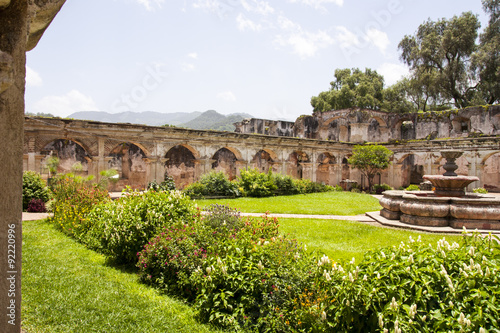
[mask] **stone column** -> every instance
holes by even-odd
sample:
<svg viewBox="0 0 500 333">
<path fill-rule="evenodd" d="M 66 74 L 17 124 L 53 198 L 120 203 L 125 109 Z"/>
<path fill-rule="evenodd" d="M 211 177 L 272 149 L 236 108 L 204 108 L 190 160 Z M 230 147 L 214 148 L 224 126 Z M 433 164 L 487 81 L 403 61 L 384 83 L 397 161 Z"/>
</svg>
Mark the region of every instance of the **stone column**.
<svg viewBox="0 0 500 333">
<path fill-rule="evenodd" d="M 0 172 L 0 233 L 0 328 L 2 332 L 20 332 L 21 324 L 21 265 L 22 231 L 21 225 L 22 217 L 22 189 L 24 121 L 24 105 L 26 48 L 27 28 L 28 1 L 11 1 L 1 0 L 0 5 L 0 145 L 0 159 L 2 163 L 2 172 Z"/>
<path fill-rule="evenodd" d="M 238 160 L 235 162 L 236 166 L 236 175 L 237 177 L 240 176 L 242 168 L 243 170 L 246 169 L 248 166 L 248 162 L 246 161 L 242 161 Z"/>
</svg>

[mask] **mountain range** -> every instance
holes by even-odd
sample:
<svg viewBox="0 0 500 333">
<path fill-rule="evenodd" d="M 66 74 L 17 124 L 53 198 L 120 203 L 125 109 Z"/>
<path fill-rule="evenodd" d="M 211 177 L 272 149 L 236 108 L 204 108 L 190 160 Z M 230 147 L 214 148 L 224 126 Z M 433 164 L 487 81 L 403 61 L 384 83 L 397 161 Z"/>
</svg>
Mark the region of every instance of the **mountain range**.
<svg viewBox="0 0 500 333">
<path fill-rule="evenodd" d="M 150 111 L 142 112 L 131 112 L 111 113 L 100 111 L 84 111 L 76 112 L 68 116 L 68 118 L 115 123 L 124 123 L 141 124 L 153 126 L 157 126 L 170 125 L 194 129 L 211 130 L 234 131 L 235 128 L 233 123 L 238 122 L 246 118 L 252 118 L 253 116 L 243 113 L 236 113 L 227 115 L 223 115 L 213 110 L 209 110 L 204 112 L 194 111 L 196 112 L 186 112 L 164 113 Z"/>
</svg>

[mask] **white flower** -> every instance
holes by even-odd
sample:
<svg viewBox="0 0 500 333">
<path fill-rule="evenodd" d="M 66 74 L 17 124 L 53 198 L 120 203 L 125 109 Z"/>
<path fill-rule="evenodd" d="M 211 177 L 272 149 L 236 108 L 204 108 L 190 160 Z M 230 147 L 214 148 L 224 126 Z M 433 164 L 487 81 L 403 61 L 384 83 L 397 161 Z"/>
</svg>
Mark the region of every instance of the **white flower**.
<svg viewBox="0 0 500 333">
<path fill-rule="evenodd" d="M 475 254 L 475 250 L 474 247 L 470 247 L 469 252 L 469 253 L 473 258 Z"/>
<path fill-rule="evenodd" d="M 479 333 L 487 333 L 485 329 L 481 327 L 480 326 Z"/>
<path fill-rule="evenodd" d="M 466 324 L 465 317 L 465 316 L 461 311 L 458 321 L 458 323 L 463 326 L 464 325 Z"/>
<path fill-rule="evenodd" d="M 350 263 L 351 263 L 353 266 L 355 262 L 355 258 L 353 257 Z"/>
<path fill-rule="evenodd" d="M 259 263 L 257 265 L 258 269 L 260 270 L 264 269 L 264 267 L 261 261 L 259 261 Z"/>
<path fill-rule="evenodd" d="M 410 254 L 409 258 L 408 256 L 408 260 L 410 263 L 414 263 L 414 261 L 413 254 Z"/>
<path fill-rule="evenodd" d="M 227 268 L 224 266 L 222 266 L 221 269 L 223 274 L 226 275 L 227 275 Z"/>
<path fill-rule="evenodd" d="M 422 318 L 422 319 L 425 323 L 426 319 L 426 315 L 425 314 Z"/>
<path fill-rule="evenodd" d="M 327 316 L 325 311 L 324 310 L 321 314 L 321 320 L 324 321 L 326 320 Z"/>
<path fill-rule="evenodd" d="M 382 258 L 386 258 L 386 256 L 384 252 L 382 250 L 381 253 Z"/>
<path fill-rule="evenodd" d="M 210 266 L 209 265 L 206 269 L 207 274 L 210 275 L 212 271 L 212 267 Z"/>
<path fill-rule="evenodd" d="M 366 281 L 367 281 L 367 277 L 366 273 L 363 277 L 363 280 Z"/>
<path fill-rule="evenodd" d="M 220 257 L 217 257 L 217 263 L 220 265 L 222 265 L 222 261 L 221 261 Z"/>
<path fill-rule="evenodd" d="M 380 279 L 380 273 L 377 273 L 377 279 Z"/>
<path fill-rule="evenodd" d="M 382 329 L 384 325 L 383 319 L 383 315 L 381 314 L 380 313 L 378 319 L 379 327 Z"/>
<path fill-rule="evenodd" d="M 415 315 L 417 312 L 417 306 L 418 305 L 414 304 L 412 305 L 411 305 L 409 313 L 410 317 L 413 319 Z"/>
<path fill-rule="evenodd" d="M 354 278 L 352 274 L 351 273 L 350 271 L 349 273 L 349 278 L 350 282 L 354 282 Z"/>
<path fill-rule="evenodd" d="M 391 302 L 390 307 L 392 310 L 396 310 L 398 306 L 397 302 L 396 301 L 395 297 L 393 297 Z"/>
<path fill-rule="evenodd" d="M 484 276 L 487 277 L 489 277 L 491 273 L 490 272 L 489 267 L 486 267 Z"/>
</svg>

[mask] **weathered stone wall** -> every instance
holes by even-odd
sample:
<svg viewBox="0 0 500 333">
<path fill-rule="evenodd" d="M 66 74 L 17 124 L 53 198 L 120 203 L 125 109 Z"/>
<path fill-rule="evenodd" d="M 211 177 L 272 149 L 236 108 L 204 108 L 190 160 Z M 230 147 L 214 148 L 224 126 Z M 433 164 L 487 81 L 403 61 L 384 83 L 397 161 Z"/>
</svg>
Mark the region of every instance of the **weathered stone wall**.
<svg viewBox="0 0 500 333">
<path fill-rule="evenodd" d="M 120 179 L 114 190 L 118 190 L 127 185 L 138 189 L 143 188 L 152 180 L 162 181 L 166 175 L 173 177 L 178 188 L 182 188 L 212 170 L 222 170 L 232 179 L 238 176 L 241 169 L 251 167 L 266 173 L 269 169 L 298 178 L 305 178 L 331 185 L 338 185 L 342 180 L 351 179 L 365 186 L 366 182 L 357 170 L 351 170 L 347 162 L 354 144 L 325 140 L 213 131 L 207 131 L 137 125 L 104 123 L 75 120 L 27 117 L 25 121 L 24 169 L 35 170 L 47 177 L 47 172 L 44 168 L 44 160 L 49 153 L 70 161 L 60 163 L 67 166 L 77 161 L 85 161 L 87 173 L 98 177 L 101 171 L 111 168 L 118 169 Z M 457 173 L 478 176 L 481 182 L 471 184 L 470 189 L 483 186 L 492 191 L 500 191 L 500 186 L 498 174 L 500 158 L 500 137 L 462 137 L 444 139 L 409 141 L 394 140 L 385 145 L 395 153 L 390 168 L 374 180 L 397 187 L 421 182 L 423 174 L 442 174 L 443 161 L 438 151 L 452 148 L 464 150 L 465 154 L 457 160 L 460 167 Z M 344 113 L 353 119 L 376 121 L 378 125 L 367 123 L 366 129 L 382 135 L 391 131 L 387 125 L 393 123 L 394 119 L 380 117 L 369 114 L 354 114 L 348 110 Z M 342 124 L 345 119 L 332 117 L 318 123 L 328 123 L 322 127 L 325 135 L 332 135 L 332 123 Z M 77 145 L 80 149 L 72 149 L 69 153 L 53 148 L 65 146 L 54 142 L 67 142 L 67 147 Z M 399 117 L 398 123 L 404 123 Z"/>
</svg>

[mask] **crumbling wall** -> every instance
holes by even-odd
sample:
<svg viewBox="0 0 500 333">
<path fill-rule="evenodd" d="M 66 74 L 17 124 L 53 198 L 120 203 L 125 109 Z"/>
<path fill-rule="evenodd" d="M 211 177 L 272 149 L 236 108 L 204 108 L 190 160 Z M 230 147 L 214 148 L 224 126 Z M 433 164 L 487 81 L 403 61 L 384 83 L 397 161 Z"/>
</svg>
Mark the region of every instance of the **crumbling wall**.
<svg viewBox="0 0 500 333">
<path fill-rule="evenodd" d="M 167 152 L 165 156 L 167 160 L 165 164 L 165 174 L 173 178 L 176 185 L 176 188 L 181 189 L 191 183 L 195 181 L 195 156 L 189 149 L 182 145 L 176 145 Z"/>
</svg>

